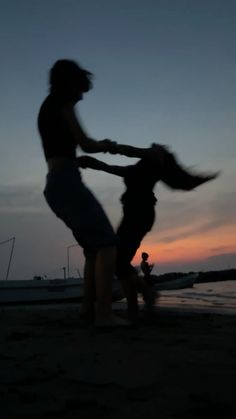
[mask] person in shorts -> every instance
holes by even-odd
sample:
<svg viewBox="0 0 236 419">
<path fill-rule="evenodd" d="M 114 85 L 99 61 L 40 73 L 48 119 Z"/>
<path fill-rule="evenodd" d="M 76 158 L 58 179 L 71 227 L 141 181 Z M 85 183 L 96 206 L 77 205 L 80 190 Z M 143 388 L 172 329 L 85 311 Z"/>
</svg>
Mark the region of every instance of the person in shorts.
<svg viewBox="0 0 236 419">
<path fill-rule="evenodd" d="M 153 146 L 147 149 L 118 144 L 108 139 L 98 141 L 90 138 L 82 127 L 79 117 L 75 114 L 75 105 L 83 99 L 83 95 L 92 88 L 92 74 L 74 61 L 66 59 L 56 61 L 49 72 L 49 93 L 40 108 L 38 116 L 38 128 L 40 135 L 44 154 L 48 169 L 44 193 L 47 203 L 52 210 L 71 230 L 78 243 L 84 250 L 85 257 L 84 282 L 84 295 L 82 312 L 85 317 L 94 318 L 95 325 L 100 327 L 125 326 L 129 324 L 126 320 L 112 314 L 112 279 L 114 275 L 116 263 L 116 252 L 117 238 L 109 221 L 101 205 L 90 190 L 85 186 L 76 162 L 76 151 L 79 146 L 86 153 L 108 152 L 114 154 L 122 154 L 132 157 L 141 157 L 153 152 Z M 154 152 L 161 156 L 162 148 L 157 146 Z"/>
</svg>

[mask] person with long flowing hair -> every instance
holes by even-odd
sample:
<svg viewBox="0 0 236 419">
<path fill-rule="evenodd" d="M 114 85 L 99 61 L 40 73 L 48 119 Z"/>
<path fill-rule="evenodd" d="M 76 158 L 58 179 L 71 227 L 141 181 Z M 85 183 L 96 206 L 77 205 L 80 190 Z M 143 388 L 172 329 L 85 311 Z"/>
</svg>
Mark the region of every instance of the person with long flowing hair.
<svg viewBox="0 0 236 419">
<path fill-rule="evenodd" d="M 181 165 L 174 153 L 171 153 L 167 147 L 162 146 L 162 159 L 154 152 L 140 159 L 137 163 L 128 166 L 110 165 L 104 162 L 89 156 L 82 156 L 77 159 L 78 165 L 82 168 L 90 168 L 96 170 L 100 170 L 123 178 L 125 186 L 125 191 L 121 197 L 122 208 L 123 208 L 121 221 L 117 229 L 117 236 L 118 240 L 117 249 L 117 258 L 116 273 L 119 279 L 121 280 L 128 304 L 128 314 L 130 319 L 136 320 L 138 313 L 137 291 L 141 291 L 148 308 L 152 308 L 155 303 L 157 295 L 150 284 L 137 275 L 136 270 L 131 263 L 145 235 L 152 229 L 155 219 L 155 208 L 157 201 L 153 190 L 156 185 L 160 181 L 173 190 L 177 190 L 190 191 L 206 182 L 215 179 L 220 173 L 194 173 Z M 155 143 L 152 148 L 155 149 Z"/>
</svg>

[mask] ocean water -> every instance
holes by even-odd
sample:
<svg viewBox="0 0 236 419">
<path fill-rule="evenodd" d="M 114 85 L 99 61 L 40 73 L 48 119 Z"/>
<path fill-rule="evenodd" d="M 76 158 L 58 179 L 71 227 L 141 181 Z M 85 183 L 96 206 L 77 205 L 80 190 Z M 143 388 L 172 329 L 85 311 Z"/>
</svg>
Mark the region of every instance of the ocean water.
<svg viewBox="0 0 236 419">
<path fill-rule="evenodd" d="M 234 281 L 225 281 L 196 284 L 191 288 L 179 290 L 161 291 L 160 293 L 160 297 L 157 303 L 159 307 L 171 308 L 197 311 L 196 310 L 213 312 L 225 314 L 236 314 L 236 280 Z M 141 299 L 139 304 L 142 304 Z"/>
<path fill-rule="evenodd" d="M 160 295 L 156 305 L 158 309 L 171 311 L 206 312 L 221 314 L 236 315 L 236 280 L 232 281 L 212 282 L 196 284 L 191 288 L 176 290 L 160 291 Z M 14 305 L 7 306 L 3 309 L 14 309 L 23 310 L 28 308 L 46 310 L 49 308 L 60 309 L 77 309 L 81 304 L 74 302 L 64 302 L 62 303 L 31 304 L 21 305 Z M 126 309 L 126 300 L 121 300 L 121 301 L 113 303 L 113 309 Z M 144 308 L 144 303 L 140 294 L 139 299 L 140 308 Z"/>
</svg>

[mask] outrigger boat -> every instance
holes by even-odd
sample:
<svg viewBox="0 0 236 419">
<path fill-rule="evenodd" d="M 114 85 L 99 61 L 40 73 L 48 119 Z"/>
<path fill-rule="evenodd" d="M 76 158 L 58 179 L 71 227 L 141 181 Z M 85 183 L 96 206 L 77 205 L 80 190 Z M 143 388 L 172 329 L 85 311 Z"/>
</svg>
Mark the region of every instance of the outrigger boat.
<svg viewBox="0 0 236 419">
<path fill-rule="evenodd" d="M 79 278 L 55 279 L 42 279 L 38 276 L 33 279 L 27 280 L 4 280 L 0 281 L 0 304 L 30 303 L 53 302 L 81 301 L 83 297 L 83 279 Z M 154 285 L 157 290 L 172 290 L 192 287 L 198 275 L 196 274 L 191 274 L 175 279 L 163 281 Z M 124 298 L 124 294 L 120 282 L 115 279 L 113 283 L 113 301 L 118 301 Z"/>
<path fill-rule="evenodd" d="M 12 242 L 11 251 L 5 280 L 0 280 L 0 304 L 40 303 L 45 302 L 56 302 L 81 301 L 83 297 L 83 278 L 72 278 L 68 277 L 63 279 L 46 279 L 36 275 L 33 279 L 25 280 L 8 280 L 9 273 L 15 242 L 15 236 L 1 243 L 0 245 Z M 192 274 L 190 275 L 186 275 L 176 279 L 167 280 L 159 282 L 157 276 L 153 275 L 155 290 L 171 290 L 192 287 L 198 275 L 199 274 Z M 125 297 L 120 280 L 119 282 L 115 276 L 112 286 L 112 298 L 114 302 L 121 300 Z M 67 270 L 69 275 L 69 249 L 78 245 L 72 245 L 67 247 Z"/>
</svg>

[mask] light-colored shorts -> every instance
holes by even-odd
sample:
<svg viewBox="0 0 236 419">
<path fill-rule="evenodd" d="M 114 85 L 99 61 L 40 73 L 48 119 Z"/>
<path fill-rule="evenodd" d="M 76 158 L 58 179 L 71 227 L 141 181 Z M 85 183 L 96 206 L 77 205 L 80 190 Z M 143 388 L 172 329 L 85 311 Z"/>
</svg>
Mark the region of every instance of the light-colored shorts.
<svg viewBox="0 0 236 419">
<path fill-rule="evenodd" d="M 75 163 L 70 163 L 61 169 L 56 169 L 49 172 L 46 181 L 46 186 L 44 191 L 44 195 L 48 204 L 57 217 L 63 220 L 66 225 L 71 229 L 74 236 L 78 243 L 84 250 L 85 254 L 96 253 L 101 247 L 116 245 L 117 239 L 112 227 L 102 207 L 95 197 L 82 181 L 80 173 Z"/>
</svg>

